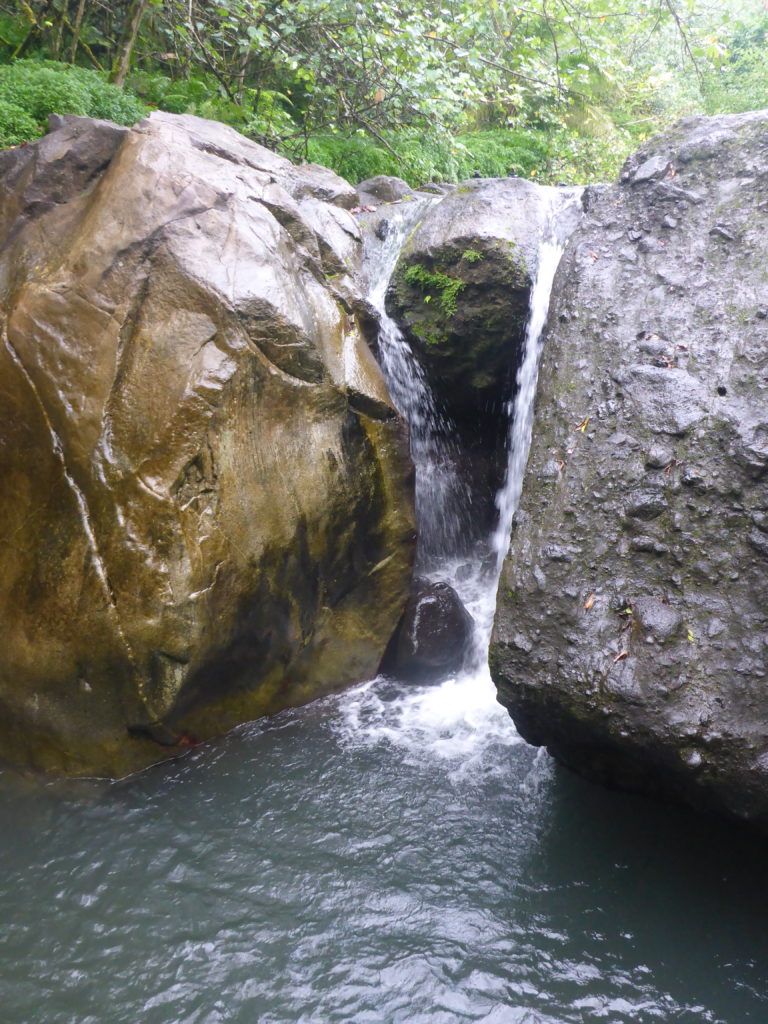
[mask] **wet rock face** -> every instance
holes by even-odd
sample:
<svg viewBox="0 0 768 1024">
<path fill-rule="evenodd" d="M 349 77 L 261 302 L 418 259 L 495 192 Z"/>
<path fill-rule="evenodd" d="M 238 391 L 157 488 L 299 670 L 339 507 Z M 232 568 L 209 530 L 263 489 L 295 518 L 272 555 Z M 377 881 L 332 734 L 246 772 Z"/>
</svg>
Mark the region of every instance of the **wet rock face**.
<svg viewBox="0 0 768 1024">
<path fill-rule="evenodd" d="M 385 175 L 378 175 L 360 182 L 357 186 L 359 203 L 363 205 L 398 202 L 405 197 L 413 196 L 414 191 L 404 180 L 397 177 Z"/>
<path fill-rule="evenodd" d="M 540 380 L 533 444 L 522 498 L 500 587 L 490 661 L 500 695 L 524 736 L 589 776 L 768 824 L 768 359 L 768 232 L 768 113 L 687 120 L 628 162 L 619 185 L 593 195 L 584 225 L 572 236 L 556 281 Z"/>
<path fill-rule="evenodd" d="M 63 118 L 41 142 L 0 154 L 0 535 L 0 599 L 5 633 L 0 668 L 0 755 L 22 765 L 73 773 L 123 774 L 245 720 L 301 703 L 374 674 L 408 595 L 414 529 L 410 467 L 402 431 L 377 366 L 362 339 L 355 312 L 363 305 L 354 271 L 359 254 L 359 230 L 349 211 L 358 200 L 353 188 L 323 167 L 297 167 L 219 124 L 157 113 L 131 131 L 84 119 Z"/>
<path fill-rule="evenodd" d="M 411 595 L 406 605 L 402 620 L 385 663 L 385 669 L 401 679 L 418 682 L 428 681 L 445 676 L 448 672 L 460 670 L 470 649 L 474 622 L 455 590 L 446 582 L 434 582 L 422 577 L 416 577 L 413 581 Z"/>
<path fill-rule="evenodd" d="M 554 191 L 521 179 L 480 179 L 464 183 L 430 207 L 402 251 L 387 297 L 387 309 L 403 330 L 422 367 L 439 406 L 466 457 L 461 478 L 470 482 L 474 496 L 474 518 L 479 537 L 492 529 L 497 514 L 494 502 L 506 469 L 508 420 L 504 407 L 512 397 L 523 346 L 531 285 L 536 273 L 539 248 Z"/>
<path fill-rule="evenodd" d="M 518 363 L 527 315 L 529 291 L 536 268 L 538 249 L 546 220 L 548 191 L 522 179 L 482 179 L 465 183 L 430 208 L 402 252 L 388 296 L 388 311 L 399 321 L 425 369 L 434 388 L 457 423 L 475 418 L 479 409 L 507 394 Z"/>
</svg>

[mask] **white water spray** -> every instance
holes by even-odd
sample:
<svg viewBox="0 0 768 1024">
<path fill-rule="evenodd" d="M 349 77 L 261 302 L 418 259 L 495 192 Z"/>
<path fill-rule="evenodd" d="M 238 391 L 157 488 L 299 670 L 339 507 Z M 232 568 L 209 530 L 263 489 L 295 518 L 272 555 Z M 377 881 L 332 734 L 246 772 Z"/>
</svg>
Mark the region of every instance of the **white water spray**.
<svg viewBox="0 0 768 1024">
<path fill-rule="evenodd" d="M 417 512 L 420 533 L 426 532 L 430 540 L 421 550 L 419 571 L 452 585 L 475 620 L 474 651 L 466 669 L 435 686 L 409 688 L 407 692 L 389 693 L 379 679 L 344 697 L 344 733 L 351 743 L 388 741 L 417 758 L 429 754 L 458 761 L 462 769 L 497 745 L 521 742 L 509 719 L 498 705 L 488 667 L 487 656 L 500 572 L 509 544 L 512 521 L 520 499 L 531 439 L 537 378 L 552 285 L 567 239 L 580 217 L 581 189 L 553 193 L 549 224 L 540 247 L 536 277 L 531 291 L 522 360 L 517 376 L 517 391 L 506 407 L 510 417 L 507 474 L 496 500 L 500 518 L 491 538 L 471 556 L 458 556 L 454 540 L 471 508 L 471 497 L 453 469 L 455 452 L 451 447 L 451 424 L 438 411 L 423 371 L 400 330 L 383 309 L 386 291 L 405 238 L 430 201 L 419 204 L 392 223 L 385 244 L 378 252 L 369 297 L 381 316 L 379 344 L 381 364 L 395 405 L 410 425 L 412 454 L 416 470 Z"/>
<path fill-rule="evenodd" d="M 417 572 L 429 574 L 434 561 L 447 551 L 453 551 L 466 533 L 472 502 L 471 490 L 460 478 L 455 467 L 459 452 L 455 439 L 456 431 L 450 420 L 438 407 L 422 368 L 397 324 L 386 312 L 385 303 L 387 289 L 405 241 L 424 213 L 436 200 L 417 199 L 393 208 L 387 221 L 388 229 L 383 243 L 378 246 L 370 235 L 366 241 L 365 263 L 369 284 L 369 300 L 379 315 L 380 321 L 378 342 L 380 362 L 394 405 L 409 425 L 410 449 L 416 472 L 416 510 L 419 529 Z"/>
</svg>

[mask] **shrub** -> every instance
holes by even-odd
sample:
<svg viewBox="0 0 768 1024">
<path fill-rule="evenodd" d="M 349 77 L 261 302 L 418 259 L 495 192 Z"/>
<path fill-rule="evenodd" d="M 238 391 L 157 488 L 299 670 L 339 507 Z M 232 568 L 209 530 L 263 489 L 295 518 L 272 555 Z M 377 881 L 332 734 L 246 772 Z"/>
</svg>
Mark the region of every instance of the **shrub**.
<svg viewBox="0 0 768 1024">
<path fill-rule="evenodd" d="M 41 134 L 42 129 L 36 124 L 35 120 L 20 107 L 0 98 L 0 148 L 4 148 L 25 142 Z"/>
<path fill-rule="evenodd" d="M 73 77 L 56 71 L 52 68 L 26 62 L 19 63 L 0 68 L 0 98 L 22 109 L 37 123 L 44 123 L 49 113 L 86 115 L 88 111 L 89 97 L 87 89 Z"/>
<path fill-rule="evenodd" d="M 125 125 L 133 124 L 146 113 L 146 108 L 136 97 L 113 86 L 99 72 L 50 61 L 21 60 L 8 65 L 0 66 L 0 100 L 4 105 L 3 120 L 16 127 L 3 133 L 1 145 L 10 145 L 30 139 L 39 135 L 50 113 L 71 114 L 103 118 Z M 14 142 L 8 141 L 13 136 Z"/>
</svg>

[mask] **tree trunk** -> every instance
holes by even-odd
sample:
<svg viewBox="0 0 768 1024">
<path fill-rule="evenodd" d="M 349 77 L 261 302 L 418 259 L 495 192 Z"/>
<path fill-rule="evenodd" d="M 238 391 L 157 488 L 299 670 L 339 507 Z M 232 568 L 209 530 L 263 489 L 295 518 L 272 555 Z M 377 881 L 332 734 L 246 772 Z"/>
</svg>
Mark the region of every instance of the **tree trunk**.
<svg viewBox="0 0 768 1024">
<path fill-rule="evenodd" d="M 131 57 L 142 21 L 148 5 L 148 0 L 132 0 L 118 47 L 118 53 L 116 57 L 111 78 L 113 84 L 122 90 L 130 65 Z"/>
<path fill-rule="evenodd" d="M 73 34 L 71 50 L 71 63 L 75 64 L 76 55 L 79 43 L 81 29 L 85 10 L 86 0 L 79 0 L 75 21 L 72 31 Z"/>
</svg>

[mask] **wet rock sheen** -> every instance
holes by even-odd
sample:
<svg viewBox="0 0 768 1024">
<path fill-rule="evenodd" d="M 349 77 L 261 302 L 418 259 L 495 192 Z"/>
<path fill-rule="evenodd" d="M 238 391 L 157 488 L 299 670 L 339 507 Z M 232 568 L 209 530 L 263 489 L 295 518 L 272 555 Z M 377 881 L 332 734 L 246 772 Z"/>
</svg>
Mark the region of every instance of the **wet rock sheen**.
<svg viewBox="0 0 768 1024">
<path fill-rule="evenodd" d="M 0 536 L 0 604 L 5 629 L 0 671 L 0 755 L 23 765 L 72 773 L 120 775 L 241 722 L 374 675 L 407 598 L 414 534 L 410 468 L 401 425 L 357 323 L 359 230 L 350 212 L 358 196 L 346 182 L 319 166 L 297 167 L 219 124 L 155 113 L 131 131 L 84 119 L 59 118 L 41 142 L 0 154 Z"/>
<path fill-rule="evenodd" d="M 570 241 L 555 284 L 540 380 L 534 437 L 524 490 L 500 587 L 490 663 L 500 694 L 523 735 L 583 773 L 613 784 L 663 795 L 768 825 L 768 611 L 766 607 L 768 479 L 768 323 L 765 317 L 768 257 L 768 112 L 686 120 L 628 162 L 618 185 L 592 193 L 587 217 Z"/>
<path fill-rule="evenodd" d="M 384 665 L 385 670 L 404 680 L 413 681 L 427 681 L 444 678 L 448 673 L 458 671 L 462 668 L 471 648 L 474 620 L 464 606 L 457 592 L 450 584 L 416 576 L 413 581 L 411 593 Z"/>
</svg>

